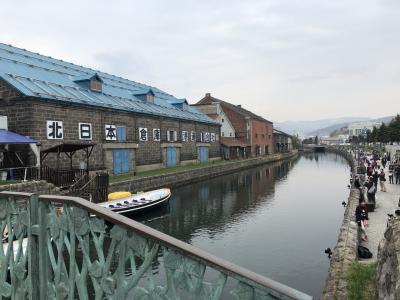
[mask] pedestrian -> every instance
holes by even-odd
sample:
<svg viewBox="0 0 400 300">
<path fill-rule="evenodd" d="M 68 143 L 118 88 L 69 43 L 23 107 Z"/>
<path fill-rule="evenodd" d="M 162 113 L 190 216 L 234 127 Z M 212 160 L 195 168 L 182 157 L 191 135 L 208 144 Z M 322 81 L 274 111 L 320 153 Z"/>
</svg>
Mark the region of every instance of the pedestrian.
<svg viewBox="0 0 400 300">
<path fill-rule="evenodd" d="M 384 156 L 381 161 L 383 168 L 387 167 L 386 166 L 387 161 L 386 156 Z"/>
<path fill-rule="evenodd" d="M 379 175 L 379 179 L 381 190 L 381 191 L 386 192 L 386 190 L 385 181 L 386 181 L 384 169 L 382 168 L 380 173 Z"/>
<path fill-rule="evenodd" d="M 367 241 L 368 240 L 368 236 L 367 238 L 365 227 L 368 226 L 368 213 L 365 202 L 361 202 L 357 207 L 355 213 L 356 217 L 356 221 L 358 225 L 360 234 L 361 234 L 361 238 L 363 241 Z"/>
<path fill-rule="evenodd" d="M 400 184 L 400 164 L 397 164 L 395 168 L 394 174 L 395 173 L 396 184 Z"/>
<path fill-rule="evenodd" d="M 373 169 L 370 163 L 368 163 L 367 170 L 367 175 L 368 177 L 372 176 Z"/>
<path fill-rule="evenodd" d="M 355 175 L 354 186 L 355 188 L 360 189 L 361 186 L 359 176 L 357 175 Z"/>
<path fill-rule="evenodd" d="M 393 165 L 389 165 L 389 183 L 392 184 L 393 184 Z"/>
<path fill-rule="evenodd" d="M 375 171 L 373 175 L 372 175 L 375 186 L 376 188 L 378 185 L 379 174 L 378 171 Z"/>
<path fill-rule="evenodd" d="M 375 205 L 375 200 L 376 186 L 374 183 L 373 178 L 371 175 L 368 180 L 368 181 L 365 182 L 364 185 L 366 187 L 367 191 L 367 198 L 369 203 L 374 203 Z"/>
</svg>

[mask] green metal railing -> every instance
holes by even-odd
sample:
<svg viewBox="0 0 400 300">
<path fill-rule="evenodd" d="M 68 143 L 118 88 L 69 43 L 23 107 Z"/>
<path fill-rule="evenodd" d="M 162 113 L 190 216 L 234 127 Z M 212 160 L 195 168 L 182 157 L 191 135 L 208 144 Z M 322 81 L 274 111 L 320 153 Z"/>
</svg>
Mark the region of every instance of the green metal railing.
<svg viewBox="0 0 400 300">
<path fill-rule="evenodd" d="M 8 231 L 8 235 L 0 249 L 0 297 L 16 299 L 215 299 L 312 299 L 312 297 L 235 265 L 139 223 L 109 211 L 81 198 L 60 196 L 38 196 L 34 194 L 4 192 L 0 194 L 0 221 L 2 232 Z"/>
</svg>

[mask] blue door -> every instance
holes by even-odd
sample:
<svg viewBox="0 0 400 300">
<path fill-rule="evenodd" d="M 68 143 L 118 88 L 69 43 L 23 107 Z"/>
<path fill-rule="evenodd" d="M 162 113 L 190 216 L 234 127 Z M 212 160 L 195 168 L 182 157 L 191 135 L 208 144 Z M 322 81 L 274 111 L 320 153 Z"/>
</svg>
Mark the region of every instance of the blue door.
<svg viewBox="0 0 400 300">
<path fill-rule="evenodd" d="M 113 168 L 114 174 L 120 174 L 129 172 L 129 154 L 128 149 L 114 149 L 113 152 Z"/>
<path fill-rule="evenodd" d="M 208 147 L 204 147 L 203 146 L 199 147 L 199 161 L 202 162 L 207 162 L 208 160 Z"/>
<path fill-rule="evenodd" d="M 176 149 L 173 147 L 167 147 L 166 150 L 166 165 L 167 167 L 171 167 L 176 166 Z"/>
</svg>

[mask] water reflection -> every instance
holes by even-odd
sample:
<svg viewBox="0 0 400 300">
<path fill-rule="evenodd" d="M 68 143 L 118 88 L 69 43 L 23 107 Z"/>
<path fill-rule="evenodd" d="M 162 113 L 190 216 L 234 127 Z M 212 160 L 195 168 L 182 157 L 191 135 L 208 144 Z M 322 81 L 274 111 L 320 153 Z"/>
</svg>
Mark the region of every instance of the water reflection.
<svg viewBox="0 0 400 300">
<path fill-rule="evenodd" d="M 275 181 L 284 179 L 287 175 L 289 171 L 296 163 L 298 159 L 288 161 L 280 162 L 265 166 L 223 176 L 176 189 L 172 191 L 173 196 L 171 198 L 169 208 L 169 214 L 165 215 L 161 218 L 153 219 L 160 212 L 156 212 L 142 216 L 138 220 L 152 227 L 186 242 L 190 243 L 193 236 L 198 236 L 198 232 L 206 230 L 209 238 L 213 238 L 215 234 L 225 231 L 227 228 L 241 220 L 243 216 L 257 211 L 258 206 L 270 205 L 274 198 L 270 197 L 275 191 L 274 185 Z"/>
<path fill-rule="evenodd" d="M 275 163 L 219 177 L 174 189 L 168 210 L 162 213 L 159 211 L 141 216 L 138 220 L 154 228 L 256 272 L 297 288 L 318 298 L 322 290 L 329 265 L 323 251 L 327 246 L 334 247 L 343 215 L 341 203 L 348 193 L 347 186 L 349 168 L 346 161 L 338 155 L 322 153 L 310 153 L 293 160 Z"/>
</svg>

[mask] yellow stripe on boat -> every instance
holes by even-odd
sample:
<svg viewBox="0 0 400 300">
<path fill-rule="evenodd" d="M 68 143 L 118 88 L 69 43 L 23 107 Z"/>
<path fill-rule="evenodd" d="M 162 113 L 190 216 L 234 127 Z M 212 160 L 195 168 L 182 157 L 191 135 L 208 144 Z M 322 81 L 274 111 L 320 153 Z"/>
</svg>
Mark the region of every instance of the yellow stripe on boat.
<svg viewBox="0 0 400 300">
<path fill-rule="evenodd" d="M 132 195 L 131 192 L 126 191 L 124 192 L 115 192 L 108 194 L 108 201 L 116 200 L 129 197 Z"/>
</svg>

